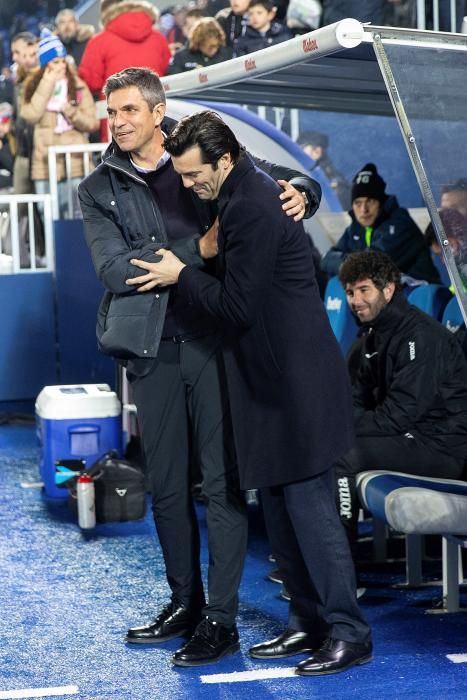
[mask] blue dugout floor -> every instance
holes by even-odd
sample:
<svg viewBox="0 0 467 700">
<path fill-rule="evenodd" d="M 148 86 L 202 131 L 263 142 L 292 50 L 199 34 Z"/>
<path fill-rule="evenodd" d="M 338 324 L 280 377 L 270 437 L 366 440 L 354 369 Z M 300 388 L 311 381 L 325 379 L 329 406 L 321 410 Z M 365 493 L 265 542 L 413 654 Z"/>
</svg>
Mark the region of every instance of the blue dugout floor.
<svg viewBox="0 0 467 700">
<path fill-rule="evenodd" d="M 467 698 L 467 614 L 426 614 L 440 593 L 440 588 L 431 587 L 410 591 L 391 588 L 404 577 L 401 563 L 363 569 L 362 577 L 368 591 L 361 603 L 374 629 L 375 661 L 345 673 L 321 678 L 301 678 L 293 675 L 293 660 L 287 659 L 270 664 L 252 661 L 246 653 L 250 645 L 281 632 L 287 617 L 287 604 L 278 597 L 279 587 L 265 580 L 269 568 L 268 549 L 258 510 L 252 507 L 249 551 L 242 583 L 239 622 L 242 652 L 211 666 L 176 670 L 170 663 L 171 654 L 179 645 L 178 639 L 158 646 L 129 646 L 122 640 L 127 626 L 147 621 L 168 598 L 168 589 L 164 579 L 162 558 L 149 512 L 144 522 L 97 526 L 91 535 L 83 535 L 65 503 L 47 500 L 37 486 L 39 451 L 32 426 L 0 426 L 0 698 L 73 697 L 83 700 L 157 700 L 247 698 L 289 700 L 320 700 L 428 698 L 432 699 Z M 204 511 L 200 505 L 199 516 L 203 539 L 203 555 L 206 560 Z M 440 574 L 440 562 L 430 562 L 430 573 Z"/>
</svg>

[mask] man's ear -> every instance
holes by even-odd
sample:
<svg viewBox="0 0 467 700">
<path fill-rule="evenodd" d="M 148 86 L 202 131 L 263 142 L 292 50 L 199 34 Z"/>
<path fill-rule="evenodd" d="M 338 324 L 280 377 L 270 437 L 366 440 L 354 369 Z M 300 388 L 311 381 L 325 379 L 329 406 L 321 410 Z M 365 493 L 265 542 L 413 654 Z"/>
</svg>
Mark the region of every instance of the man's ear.
<svg viewBox="0 0 467 700">
<path fill-rule="evenodd" d="M 395 291 L 395 283 L 393 282 L 389 282 L 383 289 L 383 294 L 387 303 L 388 302 L 392 299 Z"/>
<path fill-rule="evenodd" d="M 163 103 L 157 103 L 153 110 L 154 124 L 157 128 L 161 124 L 165 116 L 166 110 L 166 105 Z"/>
<path fill-rule="evenodd" d="M 225 169 L 229 168 L 232 164 L 233 162 L 232 157 L 230 153 L 225 153 L 220 158 L 218 163 L 221 169 Z"/>
</svg>

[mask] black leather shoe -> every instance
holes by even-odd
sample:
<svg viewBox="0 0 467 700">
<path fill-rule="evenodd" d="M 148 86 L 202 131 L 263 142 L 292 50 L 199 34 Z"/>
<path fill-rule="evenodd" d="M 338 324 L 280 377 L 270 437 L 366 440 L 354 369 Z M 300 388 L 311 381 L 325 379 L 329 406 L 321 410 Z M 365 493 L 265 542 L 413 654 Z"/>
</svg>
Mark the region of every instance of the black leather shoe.
<svg viewBox="0 0 467 700">
<path fill-rule="evenodd" d="M 176 601 L 172 601 L 163 608 L 160 614 L 156 617 L 154 621 L 142 626 L 129 629 L 125 638 L 127 642 L 143 644 L 164 642 L 177 637 L 192 633 L 198 623 L 201 616 L 200 612 L 194 613 L 194 611 Z"/>
<path fill-rule="evenodd" d="M 283 584 L 283 578 L 281 573 L 279 569 L 273 569 L 267 574 L 266 578 L 270 581 L 274 583 Z"/>
<path fill-rule="evenodd" d="M 332 674 L 344 671 L 356 665 L 365 664 L 372 660 L 372 645 L 371 641 L 364 643 L 353 643 L 336 639 L 328 638 L 324 643 L 319 650 L 314 653 L 310 658 L 299 663 L 296 669 L 298 675 L 308 676 Z"/>
<path fill-rule="evenodd" d="M 276 638 L 254 646 L 249 649 L 249 654 L 254 658 L 269 660 L 268 659 L 284 658 L 307 652 L 311 652 L 320 648 L 323 642 L 323 637 L 319 638 L 306 632 L 297 631 L 290 629 L 286 629 L 283 633 Z"/>
<path fill-rule="evenodd" d="M 194 666 L 211 664 L 216 662 L 225 655 L 238 651 L 240 647 L 238 632 L 236 626 L 226 627 L 206 617 L 198 625 L 191 639 L 180 649 L 176 652 L 172 658 L 173 663 L 178 666 Z"/>
</svg>

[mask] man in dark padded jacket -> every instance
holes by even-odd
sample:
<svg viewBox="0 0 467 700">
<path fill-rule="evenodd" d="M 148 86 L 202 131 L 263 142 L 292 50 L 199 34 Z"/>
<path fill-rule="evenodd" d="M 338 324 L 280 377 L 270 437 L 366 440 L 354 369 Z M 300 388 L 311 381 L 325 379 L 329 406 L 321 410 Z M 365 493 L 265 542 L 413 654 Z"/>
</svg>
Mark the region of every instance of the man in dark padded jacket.
<svg viewBox="0 0 467 700">
<path fill-rule="evenodd" d="M 356 473 L 371 469 L 387 469 L 422 476 L 452 479 L 461 479 L 467 457 L 467 363 L 458 340 L 437 321 L 410 304 L 401 290 L 400 273 L 391 258 L 378 250 L 350 254 L 341 267 L 339 276 L 345 290 L 350 307 L 365 329 L 359 352 L 359 367 L 353 382 L 353 398 L 356 444 L 336 466 L 337 490 L 340 516 L 346 528 L 352 545 L 355 541 L 359 505 L 355 487 Z"/>
<path fill-rule="evenodd" d="M 113 140 L 100 165 L 80 184 L 79 192 L 86 237 L 97 273 L 107 291 L 101 307 L 98 334 L 101 349 L 127 363 L 127 373 L 137 411 L 146 462 L 146 476 L 153 500 L 153 512 L 172 596 L 170 601 L 150 623 L 128 629 L 126 640 L 130 643 L 158 643 L 192 633 L 200 622 L 209 621 L 210 635 L 204 635 L 189 666 L 214 662 L 237 648 L 238 635 L 235 624 L 238 602 L 238 591 L 246 547 L 247 525 L 245 500 L 239 488 L 221 346 L 220 325 L 179 298 L 176 287 L 146 291 L 144 281 L 131 289 L 125 281 L 136 274 L 130 259 L 158 262 L 157 249 L 167 246 L 186 262 L 203 268 L 203 259 L 217 253 L 216 239 L 202 233 L 215 230 L 216 209 L 185 189 L 162 142 L 175 123 L 165 119 L 165 95 L 157 74 L 146 68 L 129 68 L 108 78 L 104 89 Z M 311 215 L 319 204 L 320 186 L 302 173 L 261 163 L 274 178 L 282 177 L 307 190 L 307 199 L 283 180 L 286 213 L 301 218 L 307 209 Z M 201 575 L 199 531 L 190 488 L 190 467 L 192 459 L 200 467 L 209 541 L 208 598 L 207 602 Z"/>
<path fill-rule="evenodd" d="M 429 248 L 422 233 L 405 208 L 400 207 L 395 196 L 386 194 L 386 184 L 373 163 L 367 163 L 353 178 L 351 194 L 352 208 L 350 212 L 352 221 L 336 244 L 322 257 L 321 268 L 329 276 L 338 275 L 340 265 L 350 253 L 362 250 L 374 249 L 387 253 L 393 260 L 401 272 L 413 278 L 431 283 L 439 283 L 439 275 L 431 259 Z"/>
</svg>

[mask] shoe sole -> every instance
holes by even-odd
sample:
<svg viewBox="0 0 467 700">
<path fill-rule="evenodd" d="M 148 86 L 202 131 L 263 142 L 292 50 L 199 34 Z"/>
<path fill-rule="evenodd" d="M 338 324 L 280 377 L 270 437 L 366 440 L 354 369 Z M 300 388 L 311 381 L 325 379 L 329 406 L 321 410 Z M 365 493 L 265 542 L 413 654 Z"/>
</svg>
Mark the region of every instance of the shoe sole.
<svg viewBox="0 0 467 700">
<path fill-rule="evenodd" d="M 220 659 L 229 654 L 234 654 L 240 650 L 240 645 L 241 644 L 237 643 L 229 647 L 225 650 L 217 657 L 215 659 L 202 661 L 187 661 L 179 660 L 172 658 L 172 662 L 175 666 L 184 667 L 189 667 L 211 665 L 217 663 Z"/>
<path fill-rule="evenodd" d="M 287 658 L 298 655 L 306 653 L 312 653 L 317 650 L 310 648 L 283 654 L 263 655 L 255 654 L 250 651 L 248 652 L 250 657 L 255 659 L 262 660 L 272 660 L 282 658 Z"/>
<path fill-rule="evenodd" d="M 125 636 L 124 640 L 128 643 L 133 644 L 157 644 L 172 640 L 181 637 L 188 636 L 192 633 L 194 628 L 192 629 L 187 628 L 162 637 L 142 639 Z"/>
<path fill-rule="evenodd" d="M 372 661 L 373 659 L 373 654 L 363 658 L 354 662 L 353 662 L 342 668 L 333 670 L 313 671 L 302 671 L 296 668 L 295 674 L 302 676 L 311 676 L 326 675 L 330 675 L 346 671 L 354 666 L 363 665 Z"/>
</svg>

